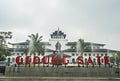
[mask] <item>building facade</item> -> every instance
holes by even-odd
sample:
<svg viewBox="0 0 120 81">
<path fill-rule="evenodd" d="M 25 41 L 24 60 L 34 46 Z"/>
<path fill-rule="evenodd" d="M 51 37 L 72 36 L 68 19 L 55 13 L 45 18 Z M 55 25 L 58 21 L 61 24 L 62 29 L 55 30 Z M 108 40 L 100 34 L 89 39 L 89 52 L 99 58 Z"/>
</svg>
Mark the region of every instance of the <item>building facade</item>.
<svg viewBox="0 0 120 81">
<path fill-rule="evenodd" d="M 50 33 L 50 38 L 48 42 L 41 42 L 41 43 L 45 50 L 44 53 L 45 53 L 44 56 L 48 56 L 50 57 L 54 56 L 58 54 L 62 56 L 67 56 L 67 60 L 68 58 L 70 62 L 70 64 L 74 64 L 77 63 L 77 58 L 80 54 L 81 56 L 81 51 L 79 50 L 78 52 L 78 49 L 80 49 L 79 47 L 80 43 L 79 45 L 78 40 L 75 42 L 69 42 L 67 38 L 67 35 L 65 33 L 58 29 L 59 30 L 54 31 L 51 35 Z M 104 62 L 103 57 L 105 56 L 107 56 L 111 57 L 112 55 L 117 53 L 117 51 L 116 50 L 106 49 L 104 48 L 105 44 L 94 43 L 90 42 L 84 42 L 85 46 L 83 53 L 84 60 L 85 64 L 87 62 L 87 58 L 90 57 L 91 57 L 93 62 L 95 63 L 93 64 L 97 64 L 97 60 L 96 56 L 101 56 L 101 63 L 103 64 Z M 26 55 L 24 51 L 23 51 L 24 49 L 29 48 L 29 44 L 26 42 L 21 42 L 19 43 L 14 43 L 10 44 L 12 45 L 12 49 L 11 47 L 10 50 L 12 54 L 12 55 L 7 57 L 7 61 L 10 63 L 15 63 L 15 58 L 18 56 L 22 56 L 24 59 Z M 43 56 L 36 53 L 36 57 L 37 56 L 43 57 Z M 32 54 L 28 54 L 32 57 L 35 55 Z"/>
</svg>

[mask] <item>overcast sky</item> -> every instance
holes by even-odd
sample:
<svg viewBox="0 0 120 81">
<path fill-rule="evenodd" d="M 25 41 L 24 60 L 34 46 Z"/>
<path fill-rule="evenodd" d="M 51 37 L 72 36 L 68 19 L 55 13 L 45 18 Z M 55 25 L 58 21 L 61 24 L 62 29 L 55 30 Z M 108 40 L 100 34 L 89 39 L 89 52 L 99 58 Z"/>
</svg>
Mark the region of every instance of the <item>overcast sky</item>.
<svg viewBox="0 0 120 81">
<path fill-rule="evenodd" d="M 67 37 L 69 41 L 77 41 L 77 39 L 82 38 L 86 41 L 89 42 L 101 43 L 106 44 L 106 48 L 115 49 L 120 50 L 120 0 L 0 0 L 0 31 L 9 31 L 13 32 L 13 36 L 12 40 L 8 40 L 12 42 L 21 42 L 26 40 L 31 33 L 38 33 L 43 36 L 43 41 L 48 41 L 50 37 L 49 35 L 54 31 L 58 29 L 58 27 L 65 33 L 67 34 Z"/>
</svg>

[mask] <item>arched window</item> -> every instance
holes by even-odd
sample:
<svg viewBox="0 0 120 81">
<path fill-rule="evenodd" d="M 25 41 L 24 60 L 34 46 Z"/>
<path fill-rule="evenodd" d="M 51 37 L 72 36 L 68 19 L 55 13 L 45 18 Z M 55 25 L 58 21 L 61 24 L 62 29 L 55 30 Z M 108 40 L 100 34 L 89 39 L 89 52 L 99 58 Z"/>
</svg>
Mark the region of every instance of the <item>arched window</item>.
<svg viewBox="0 0 120 81">
<path fill-rule="evenodd" d="M 93 61 L 95 65 L 96 63 L 96 59 L 94 57 Z"/>
<path fill-rule="evenodd" d="M 91 54 L 88 55 L 91 56 Z"/>
<path fill-rule="evenodd" d="M 105 60 L 101 59 L 101 62 L 104 63 L 104 61 Z"/>
<path fill-rule="evenodd" d="M 100 55 L 103 56 L 103 54 Z"/>
<path fill-rule="evenodd" d="M 87 64 L 87 58 L 85 58 L 85 64 Z"/>
<path fill-rule="evenodd" d="M 25 53 L 21 53 L 22 57 L 24 54 Z"/>
<path fill-rule="evenodd" d="M 84 56 L 87 56 L 87 54 L 84 54 Z"/>
<path fill-rule="evenodd" d="M 106 57 L 108 54 L 105 54 Z"/>
<path fill-rule="evenodd" d="M 74 52 L 73 54 L 72 52 L 72 56 L 75 56 Z"/>
<path fill-rule="evenodd" d="M 10 63 L 10 58 L 8 58 L 8 63 Z"/>
<path fill-rule="evenodd" d="M 99 56 L 99 54 L 96 55 Z"/>
<path fill-rule="evenodd" d="M 19 53 L 16 54 L 19 56 Z"/>
<path fill-rule="evenodd" d="M 73 65 L 75 63 L 75 59 L 73 57 L 72 61 Z"/>
<path fill-rule="evenodd" d="M 21 58 L 21 63 L 23 60 L 23 58 Z"/>
</svg>

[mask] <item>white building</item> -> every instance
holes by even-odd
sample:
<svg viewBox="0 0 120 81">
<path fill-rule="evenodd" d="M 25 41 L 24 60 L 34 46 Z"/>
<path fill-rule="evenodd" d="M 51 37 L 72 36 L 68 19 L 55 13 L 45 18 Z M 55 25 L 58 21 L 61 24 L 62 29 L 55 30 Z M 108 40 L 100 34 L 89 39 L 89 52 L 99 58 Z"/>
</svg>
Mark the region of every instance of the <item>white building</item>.
<svg viewBox="0 0 120 81">
<path fill-rule="evenodd" d="M 78 43 L 77 43 L 78 40 L 75 41 L 77 42 L 71 42 L 70 43 L 66 37 L 67 35 L 65 33 L 58 29 L 59 30 L 54 31 L 51 35 L 50 33 L 50 38 L 49 40 L 48 38 L 49 42 L 41 42 L 43 46 L 45 49 L 45 55 L 43 56 L 55 56 L 55 54 L 59 53 L 63 56 L 67 56 L 70 61 L 70 64 L 73 64 L 77 62 L 77 57 L 81 54 L 80 50 L 78 53 L 77 48 Z M 118 51 L 114 50 L 106 49 L 104 48 L 105 44 L 101 44 L 88 42 L 85 42 L 86 46 L 83 53 L 84 61 L 86 63 L 88 57 L 90 56 L 95 64 L 97 64 L 97 60 L 96 56 L 101 56 L 101 63 L 104 63 L 103 57 L 106 55 L 110 57 Z M 29 47 L 28 43 L 26 42 L 22 42 L 18 43 L 12 43 L 12 46 L 14 47 L 10 48 L 10 50 L 12 53 L 12 55 L 8 57 L 7 58 L 9 62 L 14 63 L 15 61 L 16 56 L 21 55 L 19 56 L 23 56 L 24 59 L 25 55 L 25 54 L 23 50 Z M 30 56 L 33 57 L 33 55 Z"/>
</svg>

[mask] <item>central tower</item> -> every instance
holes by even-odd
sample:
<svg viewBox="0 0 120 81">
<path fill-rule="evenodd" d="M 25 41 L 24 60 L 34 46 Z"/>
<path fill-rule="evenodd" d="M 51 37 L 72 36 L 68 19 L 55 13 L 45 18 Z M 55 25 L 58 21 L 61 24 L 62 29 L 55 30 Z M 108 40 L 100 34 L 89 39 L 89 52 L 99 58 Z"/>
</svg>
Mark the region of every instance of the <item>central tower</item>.
<svg viewBox="0 0 120 81">
<path fill-rule="evenodd" d="M 68 40 L 66 38 L 66 34 L 60 30 L 59 29 L 59 28 L 56 30 L 51 34 L 50 33 L 50 37 L 49 41 L 51 45 L 52 50 L 54 50 L 60 52 L 63 50 L 65 50 L 63 49 L 67 46 L 64 44 L 66 44 Z"/>
<path fill-rule="evenodd" d="M 66 49 L 66 45 L 68 40 L 66 38 L 66 34 L 60 30 L 59 29 L 59 28 L 56 30 L 51 34 L 50 33 L 50 37 L 49 41 L 51 45 L 49 48 L 50 49 L 54 50 L 53 55 L 54 53 L 54 56 L 58 58 L 58 65 L 61 65 L 62 63 L 61 58 L 64 54 L 62 51 Z"/>
<path fill-rule="evenodd" d="M 54 31 L 50 36 L 51 36 L 51 39 L 49 39 L 53 41 L 58 40 L 62 40 L 66 39 L 66 34 L 63 33 L 65 32 L 60 31 L 58 27 L 58 30 Z"/>
</svg>

